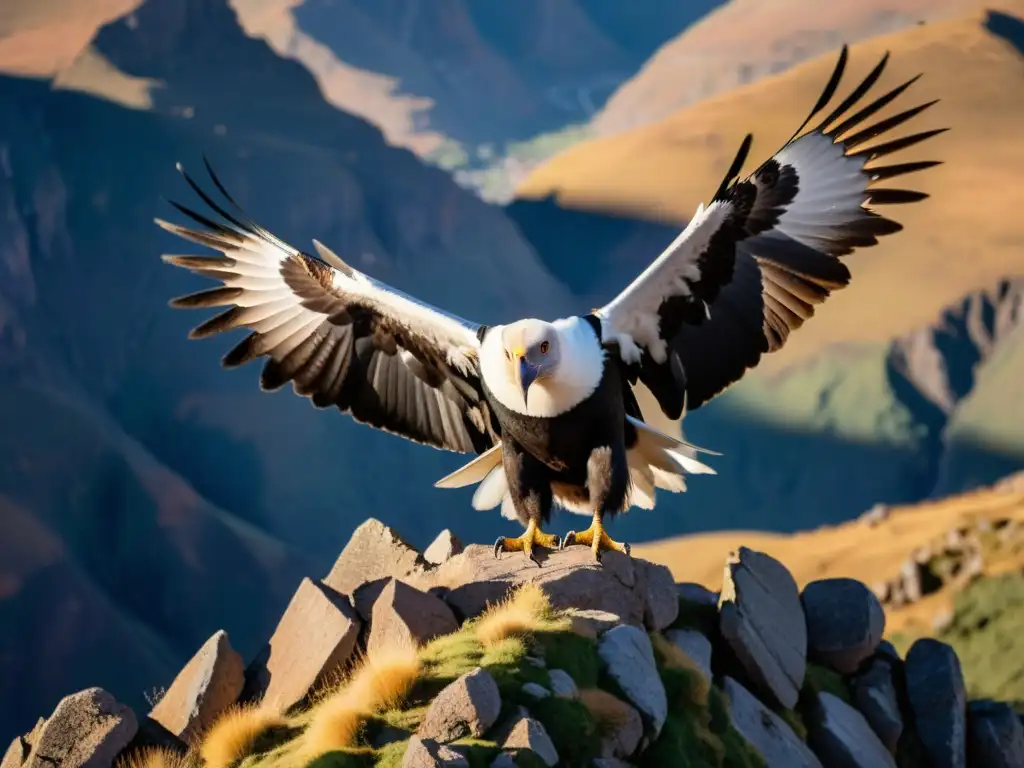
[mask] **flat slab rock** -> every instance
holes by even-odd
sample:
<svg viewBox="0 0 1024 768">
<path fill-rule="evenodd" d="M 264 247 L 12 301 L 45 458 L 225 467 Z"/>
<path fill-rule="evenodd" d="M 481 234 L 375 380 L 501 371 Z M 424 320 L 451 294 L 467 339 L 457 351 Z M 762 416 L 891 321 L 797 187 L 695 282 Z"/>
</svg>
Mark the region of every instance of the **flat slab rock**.
<svg viewBox="0 0 1024 768">
<path fill-rule="evenodd" d="M 362 624 L 346 597 L 318 582 L 304 578 L 288 606 L 264 651 L 247 672 L 247 692 L 264 689 L 263 703 L 285 710 L 304 700 L 313 688 L 328 675 L 342 667 L 353 655 Z"/>
<path fill-rule="evenodd" d="M 764 757 L 766 768 L 823 768 L 822 763 L 808 747 L 778 715 L 771 711 L 736 680 L 726 676 L 723 689 L 729 701 L 731 719 L 735 728 Z"/>
<path fill-rule="evenodd" d="M 765 554 L 741 547 L 727 559 L 720 602 L 720 628 L 723 636 L 737 656 L 750 680 L 763 694 L 771 696 L 784 708 L 791 709 L 796 705 L 806 670 L 807 630 L 797 584 L 782 563 Z"/>
<path fill-rule="evenodd" d="M 33 733 L 32 749 L 24 765 L 28 768 L 97 768 L 110 766 L 118 755 L 131 741 L 137 730 L 137 719 L 131 709 L 115 700 L 112 695 L 100 688 L 90 688 L 68 696 L 60 701 L 49 719 Z"/>
<path fill-rule="evenodd" d="M 711 662 L 713 649 L 711 641 L 700 631 L 692 629 L 671 629 L 665 632 L 665 637 L 690 658 L 694 664 L 701 672 L 706 682 L 710 684 L 712 680 L 712 669 Z"/>
<path fill-rule="evenodd" d="M 402 764 L 402 768 L 435 768 L 441 766 L 452 766 L 458 768 L 469 768 L 469 763 L 466 757 L 448 746 L 429 739 L 423 739 L 414 735 L 409 740 Z"/>
<path fill-rule="evenodd" d="M 966 764 L 966 691 L 960 662 L 953 649 L 943 642 L 930 638 L 923 638 L 914 642 L 907 654 L 905 665 L 905 674 L 907 693 L 917 734 L 928 758 L 930 765 L 936 768 L 964 768 Z"/>
<path fill-rule="evenodd" d="M 829 768 L 897 768 L 894 757 L 874 732 L 863 715 L 832 694 L 825 692 L 819 694 L 821 721 L 813 723 L 808 739 L 815 752 Z"/>
<path fill-rule="evenodd" d="M 416 589 L 397 579 L 389 579 L 373 606 L 369 637 L 367 641 L 367 648 L 370 653 L 377 648 L 398 645 L 422 645 L 439 636 L 457 631 L 460 626 L 450 607 L 441 599 L 431 594 Z"/>
<path fill-rule="evenodd" d="M 428 563 L 435 565 L 442 563 L 462 552 L 465 548 L 463 544 L 453 533 L 450 529 L 444 529 L 427 548 L 423 553 L 423 559 Z"/>
<path fill-rule="evenodd" d="M 900 708 L 894 677 L 894 669 L 903 662 L 879 652 L 866 667 L 851 680 L 852 700 L 874 731 L 892 754 L 896 753 L 899 740 L 904 728 L 903 714 Z"/>
<path fill-rule="evenodd" d="M 861 663 L 875 651 L 882 638 L 885 626 L 885 615 L 882 605 L 872 591 L 862 582 L 848 578 L 830 578 L 814 581 L 806 585 L 801 596 L 807 627 L 808 656 L 813 660 L 822 663 L 843 674 L 853 674 Z"/>
<path fill-rule="evenodd" d="M 214 634 L 199 650 L 185 666 L 148 716 L 161 725 L 169 732 L 189 744 L 196 744 L 202 735 L 222 713 L 237 701 L 244 687 L 244 663 L 241 656 L 232 648 L 227 632 L 221 630 Z"/>
<path fill-rule="evenodd" d="M 526 582 L 536 583 L 543 589 L 556 609 L 573 608 L 584 611 L 600 611 L 615 615 L 623 622 L 642 626 L 648 599 L 645 566 L 616 552 L 605 553 L 602 563 L 594 563 L 589 547 L 571 547 L 561 552 L 549 553 L 540 568 L 520 553 L 506 553 L 495 559 L 492 546 L 470 545 L 464 551 L 424 575 L 405 579 L 412 585 L 425 591 L 439 587 L 448 588 L 444 598 L 464 619 L 478 616 L 491 604 L 499 602 L 514 588 Z"/>
<path fill-rule="evenodd" d="M 407 579 L 413 575 L 420 575 L 428 569 L 428 564 L 417 550 L 409 544 L 392 528 L 373 518 L 369 518 L 358 526 L 322 583 L 339 593 L 351 596 L 357 611 L 363 620 L 369 621 L 373 604 L 389 578 Z"/>
<path fill-rule="evenodd" d="M 480 737 L 496 722 L 500 714 L 501 702 L 499 689 L 492 675 L 482 668 L 477 668 L 454 681 L 440 691 L 431 703 L 418 730 L 419 737 L 443 742 L 450 742 L 466 736 Z"/>
<path fill-rule="evenodd" d="M 598 654 L 605 666 L 609 675 L 640 712 L 645 721 L 646 730 L 650 732 L 653 740 L 659 735 L 667 717 L 668 709 L 667 696 L 658 671 L 650 639 L 646 632 L 632 625 L 621 625 L 606 632 L 598 642 Z"/>
</svg>

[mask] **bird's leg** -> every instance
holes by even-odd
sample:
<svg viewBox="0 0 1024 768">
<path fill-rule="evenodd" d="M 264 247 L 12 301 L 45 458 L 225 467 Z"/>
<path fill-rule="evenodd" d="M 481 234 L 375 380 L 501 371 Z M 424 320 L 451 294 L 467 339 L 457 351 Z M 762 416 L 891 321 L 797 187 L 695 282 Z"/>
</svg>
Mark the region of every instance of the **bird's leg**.
<svg viewBox="0 0 1024 768">
<path fill-rule="evenodd" d="M 519 520 L 527 526 L 525 532 L 518 538 L 499 537 L 494 546 L 494 553 L 497 558 L 501 551 L 523 551 L 532 562 L 540 565 L 534 554 L 534 546 L 540 546 L 555 549 L 560 545 L 560 539 L 557 535 L 544 533 L 541 529 L 541 523 L 547 520 L 552 506 L 552 493 L 547 467 L 528 454 L 512 441 L 506 440 L 503 450 L 503 462 L 510 494 Z"/>
<path fill-rule="evenodd" d="M 603 518 L 606 513 L 619 511 L 623 508 L 628 491 L 629 472 L 624 450 L 615 452 L 611 447 L 603 447 L 593 450 L 588 460 L 587 471 L 588 494 L 595 509 L 591 526 L 580 534 L 573 531 L 567 533 L 562 543 L 562 548 L 573 543 L 591 546 L 594 559 L 600 561 L 602 552 L 610 549 L 630 556 L 630 548 L 628 544 L 615 541 L 608 536 L 603 525 Z"/>
<path fill-rule="evenodd" d="M 530 518 L 525 532 L 518 538 L 499 537 L 495 543 L 494 548 L 495 557 L 498 557 L 501 551 L 523 551 L 531 561 L 539 564 L 533 552 L 534 545 L 538 545 L 552 549 L 558 548 L 560 544 L 560 537 L 556 534 L 544 533 L 535 519 Z"/>
<path fill-rule="evenodd" d="M 595 560 L 601 560 L 601 551 L 612 550 L 630 556 L 630 546 L 626 543 L 616 541 L 610 538 L 603 527 L 602 512 L 596 511 L 590 527 L 582 532 L 569 531 L 564 538 L 561 548 L 573 544 L 590 546 Z"/>
</svg>

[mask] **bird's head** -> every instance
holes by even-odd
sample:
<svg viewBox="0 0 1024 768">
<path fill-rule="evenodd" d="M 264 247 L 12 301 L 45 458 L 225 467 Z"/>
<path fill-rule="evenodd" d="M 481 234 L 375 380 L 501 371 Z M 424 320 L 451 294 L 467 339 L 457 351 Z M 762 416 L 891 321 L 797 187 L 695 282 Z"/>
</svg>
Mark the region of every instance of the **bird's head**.
<svg viewBox="0 0 1024 768">
<path fill-rule="evenodd" d="M 530 387 L 536 383 L 541 384 L 555 375 L 560 359 L 559 336 L 557 329 L 549 323 L 534 319 L 526 319 L 507 326 L 503 329 L 502 340 L 510 380 L 517 383 L 522 392 L 524 404 L 527 404 Z"/>
</svg>

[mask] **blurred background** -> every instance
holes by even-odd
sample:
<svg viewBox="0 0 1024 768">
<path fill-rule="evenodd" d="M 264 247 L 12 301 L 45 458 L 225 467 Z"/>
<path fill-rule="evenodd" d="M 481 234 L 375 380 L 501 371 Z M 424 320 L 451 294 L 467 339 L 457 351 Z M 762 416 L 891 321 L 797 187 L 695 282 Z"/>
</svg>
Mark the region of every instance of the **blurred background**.
<svg viewBox="0 0 1024 768">
<path fill-rule="evenodd" d="M 741 385 L 688 417 L 685 431 L 694 442 L 721 451 L 717 477 L 694 477 L 686 495 L 661 495 L 655 512 L 635 510 L 610 531 L 684 574 L 720 571 L 721 549 L 763 531 L 763 540 L 801 542 L 785 562 L 793 569 L 823 569 L 821 557 L 879 552 L 889 507 L 915 511 L 921 526 L 901 524 L 904 546 L 865 575 L 879 574 L 945 528 L 925 522 L 991 502 L 988 489 L 1024 466 L 1024 1 L 926 0 L 296 0 L 1 0 L 0 28 L 0 743 L 27 729 L 68 691 L 99 684 L 136 707 L 149 689 L 166 684 L 203 641 L 222 626 L 245 658 L 262 644 L 302 575 L 325 572 L 357 524 L 374 515 L 421 547 L 447 526 L 465 541 L 490 541 L 517 526 L 469 506 L 471 491 L 436 491 L 431 484 L 463 462 L 315 409 L 289 391 L 259 393 L 257 364 L 226 373 L 218 364 L 229 342 L 186 340 L 199 316 L 170 310 L 166 301 L 205 283 L 158 260 L 184 245 L 152 224 L 154 215 L 179 220 L 162 198 L 194 200 L 173 164 L 200 170 L 204 152 L 248 214 L 301 249 L 317 237 L 361 270 L 461 315 L 485 323 L 586 311 L 609 299 L 655 257 L 717 186 L 745 132 L 755 132 L 750 168 L 775 151 L 815 103 L 843 42 L 853 44 L 844 93 L 889 50 L 893 55 L 881 88 L 923 71 L 912 100 L 943 99 L 911 128 L 952 127 L 920 150 L 946 164 L 913 179 L 932 198 L 897 211 L 906 231 L 847 259 L 855 279 Z M 1014 549 L 1000 571 L 1019 575 L 1024 554 Z M 1023 487 L 1006 514 L 1024 516 Z M 931 615 L 915 632 L 949 628 Z M 850 522 L 873 508 L 874 526 Z M 797 549 L 820 559 L 794 565 Z M 663 540 L 712 530 L 716 537 Z"/>
</svg>

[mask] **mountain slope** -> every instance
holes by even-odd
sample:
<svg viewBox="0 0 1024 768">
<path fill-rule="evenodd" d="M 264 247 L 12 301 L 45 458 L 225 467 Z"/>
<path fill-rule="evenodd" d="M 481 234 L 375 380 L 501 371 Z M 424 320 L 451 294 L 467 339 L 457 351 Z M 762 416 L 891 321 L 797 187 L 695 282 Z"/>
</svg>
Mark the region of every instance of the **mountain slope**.
<svg viewBox="0 0 1024 768">
<path fill-rule="evenodd" d="M 853 45 L 848 82 L 864 75 L 888 49 L 893 55 L 880 88 L 923 71 L 924 77 L 912 88 L 914 103 L 935 97 L 943 100 L 915 122 L 914 130 L 951 125 L 952 130 L 930 141 L 927 147 L 902 152 L 900 160 L 937 157 L 946 163 L 919 175 L 914 182 L 933 197 L 899 212 L 905 231 L 851 257 L 852 286 L 834 295 L 783 349 L 760 363 L 764 369 L 776 369 L 816 354 L 826 344 L 842 341 L 883 341 L 922 325 L 967 291 L 988 285 L 999 278 L 1024 272 L 1024 235 L 1017 212 L 1024 206 L 1024 148 L 1018 137 L 1024 114 L 1024 101 L 1008 96 L 1024 88 L 1023 24 L 1018 17 L 992 13 L 942 21 Z M 746 131 L 756 132 L 750 168 L 777 148 L 804 117 L 826 81 L 836 56 L 832 53 L 779 75 L 687 108 L 658 123 L 573 147 L 535 171 L 519 188 L 520 199 L 542 199 L 552 195 L 564 207 L 682 223 L 716 188 Z M 654 254 L 637 254 L 638 267 Z"/>
<path fill-rule="evenodd" d="M 776 0 L 768 4 L 751 0 L 729 0 L 661 47 L 635 76 L 618 88 L 590 125 L 597 135 L 608 135 L 662 120 L 681 108 L 781 72 L 801 62 L 834 50 L 841 43 L 853 43 L 925 22 L 937 21 L 978 5 L 976 0 L 866 0 L 823 4 L 812 0 Z"/>
</svg>

